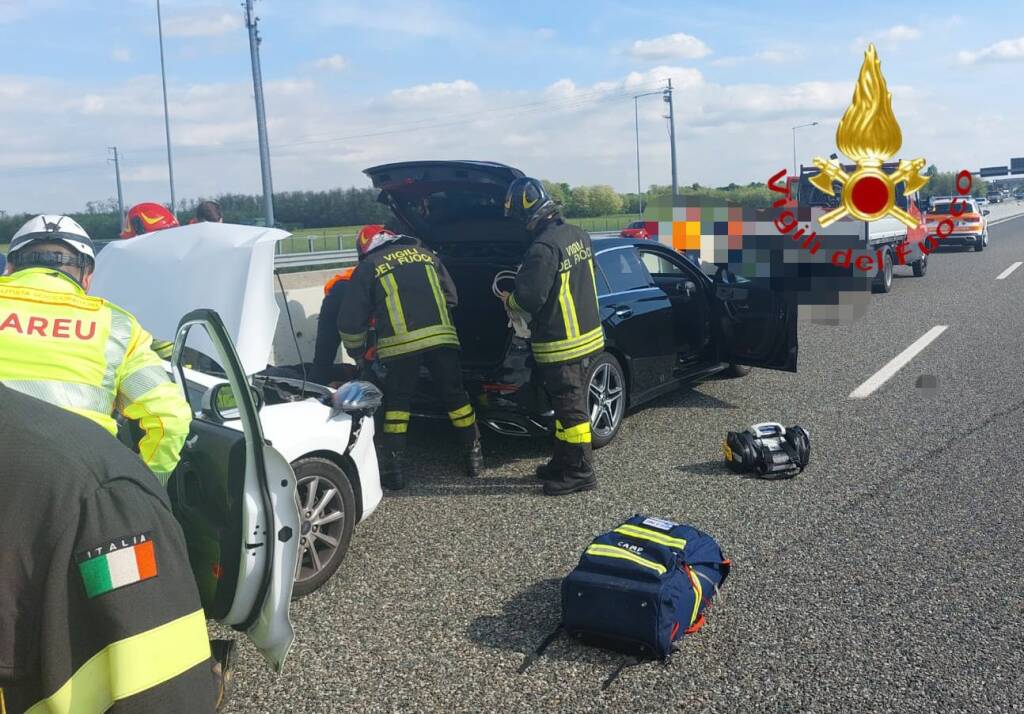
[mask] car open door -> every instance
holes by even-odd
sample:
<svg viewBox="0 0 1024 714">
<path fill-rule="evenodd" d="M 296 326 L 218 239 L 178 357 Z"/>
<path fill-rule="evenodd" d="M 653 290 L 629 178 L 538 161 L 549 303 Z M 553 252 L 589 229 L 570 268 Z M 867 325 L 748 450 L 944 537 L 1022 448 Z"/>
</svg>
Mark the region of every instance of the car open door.
<svg viewBox="0 0 1024 714">
<path fill-rule="evenodd" d="M 190 560 L 206 616 L 245 633 L 276 670 L 280 672 L 294 636 L 288 613 L 296 567 L 300 526 L 294 473 L 288 463 L 263 437 L 258 407 L 228 332 L 215 311 L 202 309 L 188 313 L 179 324 L 171 362 L 174 380 L 185 387 L 183 364 L 184 347 L 190 330 L 202 327 L 217 352 L 216 359 L 223 369 L 228 384 L 210 391 L 219 393 L 218 405 L 192 405 L 195 414 L 180 462 L 168 483 L 169 498 L 185 534 Z M 229 419 L 236 428 L 223 424 Z"/>
<path fill-rule="evenodd" d="M 798 342 L 797 337 L 798 306 L 795 293 L 772 290 L 765 282 L 748 280 L 728 272 L 723 268 L 715 275 L 713 289 L 713 327 L 720 360 L 728 363 L 769 368 L 793 372 L 797 371 Z"/>
</svg>

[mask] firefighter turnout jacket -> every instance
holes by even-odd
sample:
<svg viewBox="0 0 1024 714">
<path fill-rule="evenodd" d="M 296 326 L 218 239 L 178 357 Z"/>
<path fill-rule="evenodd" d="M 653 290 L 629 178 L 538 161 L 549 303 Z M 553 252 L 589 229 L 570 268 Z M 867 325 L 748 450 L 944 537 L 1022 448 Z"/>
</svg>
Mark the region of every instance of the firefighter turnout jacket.
<svg viewBox="0 0 1024 714">
<path fill-rule="evenodd" d="M 0 472 L 0 574 L 0 713 L 97 714 L 113 706 L 117 712 L 212 712 L 216 698 L 205 617 L 187 555 L 185 539 L 164 491 L 130 450 L 110 442 L 110 437 L 94 423 L 0 385 L 0 450 L 4 462 Z"/>
<path fill-rule="evenodd" d="M 128 312 L 100 298 L 88 295 L 70 277 L 50 268 L 30 268 L 0 278 L 0 381 L 13 389 L 64 408 L 96 422 L 114 436 L 118 429 L 112 413 L 116 407 L 127 419 L 136 420 L 145 434 L 139 444 L 140 457 L 164 485 L 176 465 L 191 422 L 191 410 L 179 387 L 170 381 L 160 360 L 151 347 L 151 337 Z"/>
<path fill-rule="evenodd" d="M 517 276 L 515 290 L 508 300 L 509 308 L 529 313 L 532 349 L 536 363 L 544 365 L 574 362 L 604 349 L 604 338 L 597 298 L 592 246 L 589 235 L 580 228 L 557 220 L 550 224 L 534 241 L 528 250 Z"/>
<path fill-rule="evenodd" d="M 338 329 L 346 349 L 353 358 L 359 359 L 366 350 L 368 328 L 371 318 L 375 320 L 377 354 L 383 360 L 417 353 L 445 345 L 459 347 L 459 342 L 449 309 L 458 303 L 455 286 L 439 258 L 416 239 L 408 236 L 402 236 L 366 254 L 353 272 L 338 316 Z"/>
</svg>

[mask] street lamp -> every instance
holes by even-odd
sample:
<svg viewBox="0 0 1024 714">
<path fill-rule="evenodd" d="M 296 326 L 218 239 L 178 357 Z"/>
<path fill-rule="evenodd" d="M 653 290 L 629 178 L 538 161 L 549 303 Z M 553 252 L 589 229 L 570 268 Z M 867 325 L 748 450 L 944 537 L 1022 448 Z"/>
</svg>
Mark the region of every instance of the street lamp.
<svg viewBox="0 0 1024 714">
<path fill-rule="evenodd" d="M 792 127 L 793 143 L 793 175 L 796 176 L 797 174 L 796 133 L 796 129 L 814 126 L 818 125 L 818 120 L 810 123 L 799 125 Z"/>
<path fill-rule="evenodd" d="M 639 94 L 634 96 L 635 116 L 636 152 L 637 174 L 638 200 L 639 213 L 638 217 L 642 219 L 643 211 L 640 170 L 639 126 L 638 121 L 638 99 L 645 96 L 662 95 L 665 90 L 660 90 Z"/>
</svg>

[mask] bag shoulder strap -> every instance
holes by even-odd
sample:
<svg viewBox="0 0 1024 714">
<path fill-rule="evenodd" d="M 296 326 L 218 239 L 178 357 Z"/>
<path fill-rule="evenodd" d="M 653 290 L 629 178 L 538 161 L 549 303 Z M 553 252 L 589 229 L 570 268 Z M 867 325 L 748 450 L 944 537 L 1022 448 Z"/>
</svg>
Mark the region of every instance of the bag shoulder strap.
<svg viewBox="0 0 1024 714">
<path fill-rule="evenodd" d="M 553 631 L 546 636 L 535 650 L 527 655 L 518 671 L 519 674 L 523 674 L 544 652 L 549 647 L 551 643 L 561 635 L 564 630 L 562 622 L 560 622 Z"/>
</svg>

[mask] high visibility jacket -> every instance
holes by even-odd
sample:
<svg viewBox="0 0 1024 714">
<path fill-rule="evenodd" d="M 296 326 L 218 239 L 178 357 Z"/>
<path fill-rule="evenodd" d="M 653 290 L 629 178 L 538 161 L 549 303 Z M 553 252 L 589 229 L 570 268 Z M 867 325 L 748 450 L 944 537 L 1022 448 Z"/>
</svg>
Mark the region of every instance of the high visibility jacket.
<svg viewBox="0 0 1024 714">
<path fill-rule="evenodd" d="M 439 258 L 414 238 L 405 236 L 370 252 L 357 266 L 350 279 L 338 317 L 338 328 L 347 351 L 355 359 L 361 358 L 366 349 L 368 327 L 372 318 L 375 322 L 377 355 L 383 360 L 416 353 L 446 345 L 458 347 L 459 342 L 449 309 L 458 303 L 455 286 Z"/>
<path fill-rule="evenodd" d="M 0 380 L 9 387 L 87 417 L 116 436 L 118 426 L 112 416 L 115 407 L 128 419 L 137 420 L 144 433 L 139 445 L 140 457 L 164 484 L 177 464 L 191 422 L 191 410 L 179 387 L 170 381 L 151 344 L 151 337 L 128 312 L 98 297 L 89 296 L 68 276 L 51 269 L 35 268 L 0 277 Z"/>
<path fill-rule="evenodd" d="M 508 302 L 510 308 L 528 313 L 530 317 L 531 345 L 535 360 L 540 364 L 557 364 L 577 361 L 604 348 L 604 338 L 599 311 L 594 273 L 593 252 L 589 235 L 579 227 L 557 221 L 549 225 L 535 240 L 528 250 L 516 279 L 516 287 Z"/>
<path fill-rule="evenodd" d="M 98 714 L 112 707 L 119 712 L 213 712 L 216 699 L 205 618 L 182 531 L 172 512 L 167 493 L 128 450 L 112 443 L 109 436 L 86 420 L 0 385 L 0 448 L 5 464 L 0 470 L 0 574 L 0 712 L 11 714 Z"/>
</svg>

